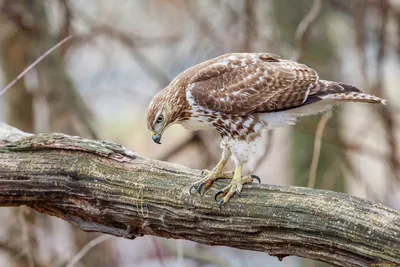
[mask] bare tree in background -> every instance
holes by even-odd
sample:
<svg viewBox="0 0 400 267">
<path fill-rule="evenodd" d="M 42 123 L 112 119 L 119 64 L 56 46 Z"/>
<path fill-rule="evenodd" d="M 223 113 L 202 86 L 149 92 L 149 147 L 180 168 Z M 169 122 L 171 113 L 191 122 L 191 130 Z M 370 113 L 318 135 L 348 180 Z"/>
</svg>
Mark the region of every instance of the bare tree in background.
<svg viewBox="0 0 400 267">
<path fill-rule="evenodd" d="M 67 0 L 45 1 L 19 0 L 0 0 L 0 45 L 3 80 L 7 83 L 44 52 L 67 35 L 74 34 L 73 39 L 47 58 L 4 95 L 5 117 L 9 124 L 27 132 L 54 131 L 94 138 L 117 140 L 135 150 L 143 149 L 148 157 L 155 157 L 155 148 L 145 141 L 149 139 L 142 116 L 152 95 L 164 87 L 181 71 L 199 62 L 227 52 L 272 52 L 290 59 L 299 45 L 296 41 L 296 29 L 316 1 L 310 0 L 263 0 L 147 1 L 96 1 L 92 3 Z M 309 31 L 302 47 L 301 61 L 316 69 L 326 79 L 343 80 L 343 72 L 340 68 L 354 62 L 340 62 L 340 57 L 349 50 L 356 53 L 362 90 L 389 98 L 389 106 L 379 111 L 370 111 L 375 116 L 368 121 L 381 127 L 382 132 L 377 147 L 365 142 L 364 135 L 372 126 L 368 124 L 350 136 L 343 136 L 341 130 L 346 119 L 339 110 L 327 124 L 321 138 L 321 147 L 316 177 L 316 187 L 345 192 L 349 175 L 363 186 L 366 180 L 353 160 L 361 156 L 367 156 L 383 165 L 386 173 L 377 183 L 390 176 L 385 193 L 371 187 L 367 197 L 393 205 L 399 192 L 398 179 L 400 173 L 398 139 L 399 134 L 397 94 L 388 79 L 388 58 L 399 58 L 399 36 L 400 6 L 391 0 L 322 0 L 321 12 Z M 224 266 L 225 260 L 219 257 L 223 252 L 240 259 L 252 258 L 254 265 L 271 259 L 263 255 L 187 243 L 177 245 L 176 241 L 153 239 L 138 239 L 128 244 L 144 250 L 136 258 L 137 262 L 122 262 L 136 253 L 120 239 L 112 244 L 103 237 L 74 230 L 68 224 L 59 232 L 51 230 L 46 236 L 69 236 L 73 243 L 62 253 L 53 248 L 54 239 L 46 239 L 47 247 L 40 244 L 43 232 L 54 227 L 54 221 L 26 209 L 16 209 L 6 226 L 7 238 L 0 240 L 0 249 L 17 266 L 65 266 L 72 262 L 77 266 L 124 266 L 131 264 L 172 266 L 177 256 L 187 266 L 213 265 Z M 269 162 L 272 154 L 288 148 L 289 165 L 298 185 L 306 185 L 309 178 L 316 130 L 319 117 L 302 120 L 291 133 L 291 144 L 281 142 L 276 134 L 268 146 L 276 145 L 278 150 L 269 149 L 270 153 L 261 164 L 259 170 L 278 168 Z M 158 158 L 202 169 L 209 168 L 219 158 L 218 136 L 207 132 L 188 133 L 176 130 L 179 135 L 171 146 L 157 147 Z M 95 81 L 87 85 L 72 75 L 68 63 L 81 64 L 87 68 L 83 76 L 96 76 Z M 81 54 L 91 54 L 95 63 L 69 61 L 79 50 Z M 298 266 L 298 260 L 286 259 L 281 264 L 271 261 L 271 266 Z M 342 36 L 355 39 L 353 47 L 342 46 Z M 52 254 L 45 263 L 39 255 L 47 252 Z M 337 36 L 331 26 L 337 23 L 338 32 L 345 33 Z M 118 109 L 129 106 L 127 114 L 118 113 Z M 270 178 L 259 172 L 265 183 Z M 365 114 L 351 114 L 356 120 Z M 91 68 L 100 61 L 102 66 Z M 136 65 L 130 70 L 126 65 Z M 315 264 L 307 261 L 304 266 Z M 344 29 L 339 22 L 348 25 Z"/>
<path fill-rule="evenodd" d="M 25 79 L 35 79 L 39 82 L 33 87 L 29 81 L 21 80 L 6 96 L 8 110 L 6 119 L 9 123 L 33 133 L 36 129 L 40 131 L 54 131 L 86 136 L 93 138 L 97 137 L 92 121 L 92 117 L 88 108 L 79 94 L 74 87 L 73 83 L 66 70 L 65 62 L 59 50 L 48 56 L 36 69 L 31 75 L 25 77 Z M 12 81 L 21 71 L 53 45 L 61 38 L 65 37 L 69 33 L 70 25 L 68 1 L 60 1 L 59 12 L 65 15 L 64 23 L 58 34 L 51 33 L 49 21 L 44 1 L 12 1 L 6 0 L 1 7 L 1 19 L 8 28 L 7 37 L 2 42 L 3 71 L 6 75 L 6 81 Z M 23 266 L 42 266 L 58 264 L 69 259 L 68 252 L 64 256 L 58 255 L 49 256 L 54 259 L 45 264 L 37 250 L 39 241 L 33 230 L 36 224 L 40 223 L 41 227 L 50 227 L 55 224 L 61 224 L 53 219 L 23 208 L 15 211 L 15 217 L 20 218 L 21 228 L 21 233 L 25 235 L 29 232 L 28 238 L 21 237 L 19 244 L 11 244 L 12 248 L 20 246 L 20 250 L 27 249 L 24 257 L 28 262 L 21 262 Z M 65 223 L 61 228 L 75 233 L 76 239 L 76 244 L 72 244 L 71 252 L 83 246 L 94 236 L 75 230 Z M 98 266 L 108 263 L 93 255 L 91 262 L 98 260 Z M 9 232 L 13 236 L 19 234 Z M 50 234 L 56 235 L 56 231 Z M 102 254 L 100 250 L 96 252 Z"/>
</svg>

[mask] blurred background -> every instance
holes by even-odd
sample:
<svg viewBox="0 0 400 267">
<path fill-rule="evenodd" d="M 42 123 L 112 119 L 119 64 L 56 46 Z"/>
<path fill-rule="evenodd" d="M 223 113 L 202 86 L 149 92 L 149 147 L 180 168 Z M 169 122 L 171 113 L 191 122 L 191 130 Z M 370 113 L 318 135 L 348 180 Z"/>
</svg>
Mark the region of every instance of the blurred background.
<svg viewBox="0 0 400 267">
<path fill-rule="evenodd" d="M 146 128 L 145 118 L 147 106 L 153 96 L 182 71 L 195 64 L 222 54 L 232 52 L 271 52 L 289 59 L 297 59 L 317 70 L 322 78 L 352 84 L 369 93 L 389 99 L 389 105 L 385 107 L 362 104 L 347 104 L 335 109 L 325 127 L 320 115 L 302 119 L 295 127 L 275 130 L 268 135 L 268 152 L 255 171 L 264 183 L 308 186 L 311 177 L 316 178 L 314 187 L 338 191 L 377 201 L 396 209 L 400 209 L 400 156 L 399 152 L 400 76 L 400 0 L 322 0 L 320 11 L 318 1 L 308 0 L 93 0 L 0 0 L 0 89 L 4 87 L 43 53 L 71 33 L 73 38 L 51 54 L 0 97 L 0 120 L 24 131 L 36 133 L 54 131 L 90 138 L 114 141 L 146 157 L 164 160 L 200 169 L 212 168 L 220 159 L 219 136 L 211 132 L 189 132 L 178 126 L 171 127 L 164 135 L 162 147 L 153 143 Z M 263 253 L 252 252 L 222 247 L 211 247 L 182 240 L 169 240 L 148 236 L 131 240 L 83 232 L 59 219 L 43 215 L 27 208 L 0 208 L 0 266 L 47 266 L 107 267 L 150 266 L 329 266 L 295 257 L 284 258 L 282 262 Z M 317 17 L 305 35 L 299 38 L 299 24 L 314 5 Z M 314 143 L 320 141 L 322 148 L 314 150 Z"/>
</svg>

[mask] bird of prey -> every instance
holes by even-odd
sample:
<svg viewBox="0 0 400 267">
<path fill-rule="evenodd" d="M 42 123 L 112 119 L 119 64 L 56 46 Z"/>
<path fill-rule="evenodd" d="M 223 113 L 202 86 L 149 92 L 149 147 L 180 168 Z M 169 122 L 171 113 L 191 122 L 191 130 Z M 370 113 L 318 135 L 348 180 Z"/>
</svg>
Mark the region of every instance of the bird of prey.
<svg viewBox="0 0 400 267">
<path fill-rule="evenodd" d="M 251 168 L 265 151 L 265 147 L 262 136 L 265 131 L 279 127 L 295 124 L 297 117 L 319 113 L 327 110 L 333 105 L 343 102 L 358 102 L 384 104 L 386 100 L 372 95 L 366 94 L 356 87 L 338 82 L 321 80 L 315 70 L 303 64 L 283 59 L 276 55 L 268 53 L 232 53 L 217 57 L 194 66 L 182 72 L 165 88 L 154 96 L 149 106 L 147 116 L 147 125 L 152 134 L 152 139 L 159 144 L 163 133 L 171 124 L 180 124 L 188 130 L 205 130 L 212 129 L 218 131 L 221 137 L 222 158 L 215 168 L 210 171 L 205 171 L 204 178 L 190 186 L 190 193 L 194 188 L 200 193 L 207 188 L 218 178 L 226 178 L 231 179 L 230 184 L 215 194 L 215 200 L 221 193 L 223 197 L 219 202 L 219 206 L 227 202 L 235 193 L 239 195 L 245 183 L 251 183 L 254 178 L 260 180 L 257 176 L 249 174 L 243 176 L 242 169 L 245 163 Z M 223 172 L 224 167 L 231 157 L 235 162 L 235 172 Z"/>
</svg>

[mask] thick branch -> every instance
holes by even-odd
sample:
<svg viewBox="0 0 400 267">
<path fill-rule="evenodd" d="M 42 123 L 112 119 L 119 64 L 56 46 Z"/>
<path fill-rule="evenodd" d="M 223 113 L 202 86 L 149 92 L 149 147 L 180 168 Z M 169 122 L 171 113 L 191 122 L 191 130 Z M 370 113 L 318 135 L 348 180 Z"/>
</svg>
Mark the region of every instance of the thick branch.
<svg viewBox="0 0 400 267">
<path fill-rule="evenodd" d="M 58 133 L 27 135 L 0 123 L 0 206 L 27 205 L 41 212 L 56 216 L 73 223 L 83 230 L 101 232 L 127 238 L 146 235 L 192 240 L 203 244 L 229 246 L 248 250 L 263 251 L 281 258 L 288 255 L 295 255 L 327 262 L 336 266 L 368 266 L 372 263 L 400 263 L 400 212 L 374 202 L 335 192 L 298 187 L 254 184 L 245 188 L 241 198 L 235 197 L 220 210 L 212 197 L 216 190 L 212 188 L 203 196 L 189 195 L 188 186 L 200 177 L 200 171 L 172 164 L 144 158 L 114 143 L 87 140 Z M 216 186 L 221 187 L 223 182 L 218 182 Z"/>
</svg>

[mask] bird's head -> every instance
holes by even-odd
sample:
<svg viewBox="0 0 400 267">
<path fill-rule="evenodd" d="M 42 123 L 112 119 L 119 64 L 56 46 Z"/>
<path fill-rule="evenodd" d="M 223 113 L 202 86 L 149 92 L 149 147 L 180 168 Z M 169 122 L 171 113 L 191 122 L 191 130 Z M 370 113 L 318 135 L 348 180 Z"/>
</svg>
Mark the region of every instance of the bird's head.
<svg viewBox="0 0 400 267">
<path fill-rule="evenodd" d="M 168 93 L 168 90 L 164 89 L 154 96 L 149 106 L 147 114 L 147 127 L 151 132 L 153 141 L 158 144 L 161 144 L 160 140 L 161 140 L 162 135 L 167 128 L 171 125 L 176 122 L 176 115 Z"/>
</svg>

